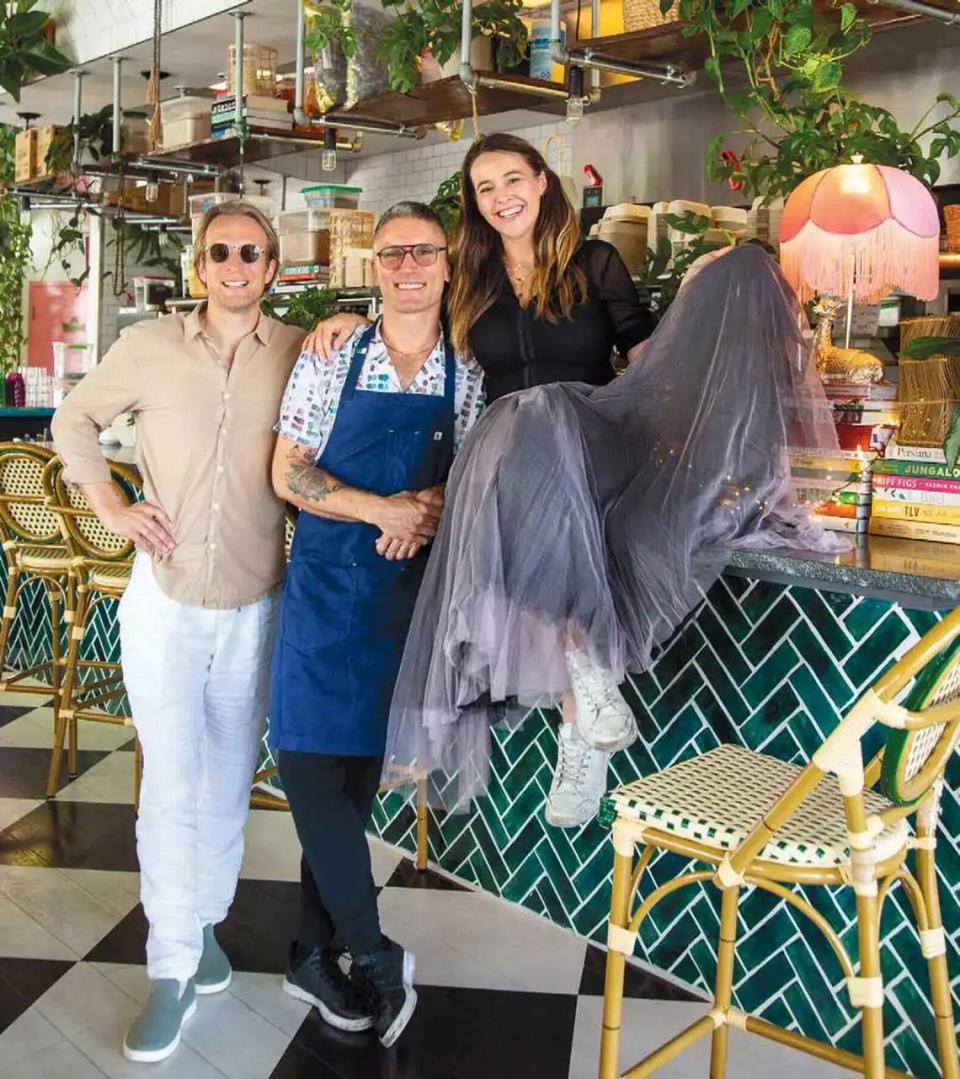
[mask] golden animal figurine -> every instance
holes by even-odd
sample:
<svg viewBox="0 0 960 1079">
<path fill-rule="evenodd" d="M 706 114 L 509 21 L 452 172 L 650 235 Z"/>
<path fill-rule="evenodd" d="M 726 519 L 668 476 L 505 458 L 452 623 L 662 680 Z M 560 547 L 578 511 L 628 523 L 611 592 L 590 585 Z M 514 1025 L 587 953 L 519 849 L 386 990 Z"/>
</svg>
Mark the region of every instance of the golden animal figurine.
<svg viewBox="0 0 960 1079">
<path fill-rule="evenodd" d="M 864 350 L 833 345 L 833 324 L 842 301 L 829 297 L 824 297 L 814 307 L 814 312 L 819 318 L 814 335 L 813 349 L 818 372 L 822 379 L 841 380 L 845 382 L 871 384 L 882 381 L 884 373 L 883 366 L 879 358 Z"/>
</svg>

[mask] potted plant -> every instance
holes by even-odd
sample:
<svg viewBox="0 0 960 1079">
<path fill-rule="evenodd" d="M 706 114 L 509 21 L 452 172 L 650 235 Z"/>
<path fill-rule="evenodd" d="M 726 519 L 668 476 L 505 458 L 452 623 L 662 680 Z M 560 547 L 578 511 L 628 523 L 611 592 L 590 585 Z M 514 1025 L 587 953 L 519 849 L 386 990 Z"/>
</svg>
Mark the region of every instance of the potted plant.
<svg viewBox="0 0 960 1079">
<path fill-rule="evenodd" d="M 50 14 L 45 11 L 35 11 L 37 0 L 11 0 L 0 5 L 0 86 L 19 104 L 21 88 L 34 77 L 55 75 L 69 69 L 73 62 L 53 46 L 46 33 Z"/>
<path fill-rule="evenodd" d="M 310 286 L 292 295 L 268 295 L 262 301 L 261 308 L 268 315 L 288 325 L 297 326 L 311 332 L 318 322 L 330 317 L 337 310 L 335 293 L 325 286 Z"/>
<path fill-rule="evenodd" d="M 2 254 L 0 261 L 0 369 L 3 373 L 19 368 L 25 336 L 23 332 L 23 288 L 31 263 L 31 225 L 22 220 L 19 199 L 6 193 L 5 187 L 13 181 L 14 171 L 16 127 L 0 124 L 0 250 Z"/>
<path fill-rule="evenodd" d="M 386 63 L 391 88 L 407 93 L 421 82 L 420 71 L 425 54 L 440 68 L 459 54 L 461 34 L 461 4 L 455 0 L 382 0 L 384 9 L 403 8 L 395 20 L 386 27 L 381 37 L 379 54 Z M 513 68 L 528 54 L 528 29 L 519 16 L 523 9 L 521 0 L 487 0 L 473 6 L 472 29 L 474 37 L 489 40 L 492 52 L 496 53 L 496 66 L 501 69 Z"/>
<path fill-rule="evenodd" d="M 809 0 L 660 0 L 663 12 L 677 4 L 688 36 L 704 34 L 710 49 L 704 68 L 728 106 L 746 125 L 735 137 L 735 153 L 723 153 L 728 137 L 720 135 L 706 147 L 706 167 L 709 178 L 730 180 L 751 196 L 761 195 L 768 200 L 786 196 L 807 176 L 860 154 L 868 162 L 901 167 L 931 186 L 940 177 L 939 158 L 960 153 L 960 131 L 954 125 L 960 114 L 960 100 L 944 92 L 911 130 L 903 130 L 889 110 L 868 104 L 842 85 L 844 61 L 870 41 L 870 31 L 852 3 L 835 0 L 827 10 Z M 731 66 L 736 76 L 729 79 L 724 69 Z"/>
</svg>

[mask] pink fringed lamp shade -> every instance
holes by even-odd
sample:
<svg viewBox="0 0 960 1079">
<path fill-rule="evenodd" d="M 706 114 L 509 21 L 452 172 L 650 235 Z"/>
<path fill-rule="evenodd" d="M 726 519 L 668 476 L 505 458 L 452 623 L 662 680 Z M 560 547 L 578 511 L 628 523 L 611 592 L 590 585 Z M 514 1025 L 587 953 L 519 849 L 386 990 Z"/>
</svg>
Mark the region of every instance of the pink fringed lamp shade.
<svg viewBox="0 0 960 1079">
<path fill-rule="evenodd" d="M 939 219 L 935 202 L 926 187 L 911 175 L 893 167 L 864 164 L 844 164 L 817 173 L 801 183 L 788 198 L 780 223 L 780 258 L 784 275 L 804 301 L 816 294 L 846 297 L 853 283 L 855 299 L 873 303 L 896 288 L 921 299 L 933 299 L 939 291 Z"/>
</svg>

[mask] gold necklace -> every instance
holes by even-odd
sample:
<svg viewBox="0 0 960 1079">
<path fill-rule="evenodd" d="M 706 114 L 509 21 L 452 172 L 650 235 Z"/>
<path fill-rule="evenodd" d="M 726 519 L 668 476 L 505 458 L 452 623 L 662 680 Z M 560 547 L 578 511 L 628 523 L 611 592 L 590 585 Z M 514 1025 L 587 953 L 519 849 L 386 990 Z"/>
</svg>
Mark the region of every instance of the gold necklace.
<svg viewBox="0 0 960 1079">
<path fill-rule="evenodd" d="M 405 357 L 416 357 L 421 356 L 425 353 L 431 351 L 436 347 L 437 339 L 427 345 L 419 347 L 413 351 L 409 351 L 401 350 L 390 342 L 385 336 L 381 330 L 381 339 L 390 353 Z"/>
</svg>

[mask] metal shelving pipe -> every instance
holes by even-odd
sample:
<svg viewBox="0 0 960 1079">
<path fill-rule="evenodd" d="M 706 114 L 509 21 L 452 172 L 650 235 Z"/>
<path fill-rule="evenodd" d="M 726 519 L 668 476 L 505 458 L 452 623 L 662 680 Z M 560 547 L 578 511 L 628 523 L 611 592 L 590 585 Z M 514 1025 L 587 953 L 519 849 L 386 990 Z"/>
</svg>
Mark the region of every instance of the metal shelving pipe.
<svg viewBox="0 0 960 1079">
<path fill-rule="evenodd" d="M 111 56 L 113 67 L 113 105 L 112 128 L 112 152 L 114 156 L 119 155 L 121 151 L 122 110 L 121 69 L 125 58 L 121 56 Z"/>
<path fill-rule="evenodd" d="M 220 167 L 204 163 L 195 163 L 184 160 L 173 160 L 166 161 L 137 158 L 127 163 L 129 168 L 152 172 L 169 173 L 175 175 L 218 177 L 222 172 Z"/>
<path fill-rule="evenodd" d="M 561 33 L 561 23 L 560 0 L 551 0 L 551 55 L 555 62 L 565 64 L 572 62 L 586 68 L 594 68 L 658 81 L 662 83 L 684 87 L 691 85 L 695 78 L 695 73 L 686 71 L 681 65 L 660 65 L 608 58 L 592 50 L 579 50 L 569 51 L 563 44 Z"/>
<path fill-rule="evenodd" d="M 73 138 L 73 158 L 71 164 L 71 171 L 74 176 L 79 175 L 80 136 L 80 125 L 82 113 L 82 80 L 88 72 L 79 68 L 73 70 L 74 82 L 74 99 L 73 122 L 74 127 Z"/>
<path fill-rule="evenodd" d="M 879 6 L 882 2 L 882 6 L 898 9 L 908 13 L 931 18 L 955 26 L 960 26 L 960 11 L 954 12 L 914 0 L 868 0 L 872 5 Z"/>
<path fill-rule="evenodd" d="M 486 75 L 480 75 L 475 77 L 478 85 L 495 89 L 501 89 L 519 93 L 524 93 L 534 96 L 564 99 L 569 95 L 565 86 L 559 84 L 554 87 L 544 87 L 520 83 L 509 79 Z"/>
<path fill-rule="evenodd" d="M 303 137 L 258 133 L 248 134 L 248 140 L 253 141 L 287 143 L 297 146 L 299 145 L 306 146 L 316 149 L 322 147 L 316 140 Z M 335 146 L 339 150 L 345 150 L 355 153 L 359 152 L 363 146 L 362 138 L 350 139 L 344 137 L 339 137 Z"/>
</svg>

